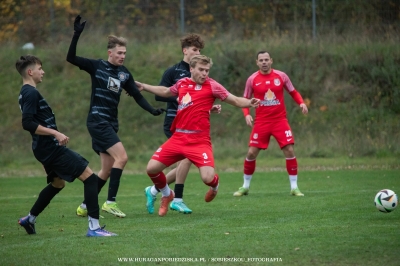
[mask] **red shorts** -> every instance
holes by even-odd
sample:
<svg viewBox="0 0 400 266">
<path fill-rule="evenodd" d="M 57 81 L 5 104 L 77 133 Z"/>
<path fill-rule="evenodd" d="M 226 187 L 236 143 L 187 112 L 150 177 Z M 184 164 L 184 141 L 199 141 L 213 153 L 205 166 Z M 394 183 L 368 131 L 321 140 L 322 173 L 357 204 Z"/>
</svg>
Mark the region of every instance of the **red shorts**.
<svg viewBox="0 0 400 266">
<path fill-rule="evenodd" d="M 276 122 L 259 124 L 255 124 L 251 133 L 249 142 L 249 146 L 256 147 L 262 149 L 267 149 L 269 144 L 270 138 L 272 135 L 276 139 L 281 149 L 286 146 L 290 144 L 294 144 L 294 137 L 292 133 L 291 129 L 287 120 L 282 120 Z"/>
<path fill-rule="evenodd" d="M 152 159 L 156 160 L 168 166 L 169 166 L 185 158 L 189 159 L 196 167 L 209 166 L 214 167 L 214 160 L 212 147 L 211 143 L 210 138 L 202 139 L 203 140 L 196 139 L 194 142 L 192 137 L 188 134 L 183 134 L 175 133 L 153 154 Z"/>
</svg>

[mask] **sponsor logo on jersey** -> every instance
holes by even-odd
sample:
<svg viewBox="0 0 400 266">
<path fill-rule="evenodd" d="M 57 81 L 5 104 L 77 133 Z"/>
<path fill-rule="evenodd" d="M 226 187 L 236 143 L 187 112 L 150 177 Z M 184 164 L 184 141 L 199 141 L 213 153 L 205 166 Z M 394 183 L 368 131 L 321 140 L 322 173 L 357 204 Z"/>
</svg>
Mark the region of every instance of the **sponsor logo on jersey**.
<svg viewBox="0 0 400 266">
<path fill-rule="evenodd" d="M 183 96 L 178 106 L 178 111 L 182 110 L 193 104 L 191 97 L 189 93 L 188 93 L 184 96 Z"/>
<path fill-rule="evenodd" d="M 260 106 L 272 106 L 279 105 L 280 103 L 280 101 L 276 99 L 274 92 L 269 89 L 267 89 L 269 90 L 265 93 L 264 98 L 261 102 L 260 100 Z"/>
<path fill-rule="evenodd" d="M 128 79 L 128 74 L 124 72 L 119 72 L 118 75 L 118 77 L 120 81 L 124 81 Z"/>
<path fill-rule="evenodd" d="M 274 85 L 279 86 L 280 85 L 280 81 L 277 77 L 275 80 L 274 78 Z"/>
<path fill-rule="evenodd" d="M 257 86 L 261 84 L 261 82 L 257 83 L 255 85 Z"/>
<path fill-rule="evenodd" d="M 110 76 L 108 82 L 107 87 L 108 89 L 114 92 L 119 93 L 120 87 L 120 85 L 121 81 L 117 79 L 115 79 L 111 77 Z"/>
</svg>

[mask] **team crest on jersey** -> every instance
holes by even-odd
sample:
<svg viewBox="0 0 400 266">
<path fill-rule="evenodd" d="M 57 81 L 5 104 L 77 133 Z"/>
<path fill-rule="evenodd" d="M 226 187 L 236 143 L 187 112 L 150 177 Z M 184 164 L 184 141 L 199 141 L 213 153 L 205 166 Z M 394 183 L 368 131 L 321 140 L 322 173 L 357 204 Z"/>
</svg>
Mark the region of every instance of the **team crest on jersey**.
<svg viewBox="0 0 400 266">
<path fill-rule="evenodd" d="M 276 99 L 274 92 L 269 89 L 267 89 L 269 90 L 265 93 L 264 98 L 260 103 L 261 106 L 270 106 L 279 105 L 280 103 L 280 101 Z"/>
<path fill-rule="evenodd" d="M 119 72 L 118 75 L 118 77 L 120 81 L 124 81 L 128 78 L 128 74 L 123 72 Z"/>
<path fill-rule="evenodd" d="M 271 83 L 270 82 L 268 79 L 266 82 L 267 85 Z"/>
<path fill-rule="evenodd" d="M 277 77 L 275 80 L 274 78 L 274 85 L 279 86 L 280 85 L 280 81 Z"/>
<path fill-rule="evenodd" d="M 178 111 L 182 110 L 193 104 L 191 97 L 189 93 L 188 93 L 184 96 L 183 96 L 178 106 Z"/>
<path fill-rule="evenodd" d="M 254 133 L 253 135 L 253 139 L 258 139 L 258 133 Z"/>
<path fill-rule="evenodd" d="M 202 89 L 202 85 L 196 84 L 195 90 L 201 90 Z"/>
<path fill-rule="evenodd" d="M 188 88 L 193 88 L 193 85 L 191 83 L 189 86 L 188 84 Z"/>
<path fill-rule="evenodd" d="M 107 83 L 107 88 L 112 91 L 118 93 L 120 88 L 121 81 L 117 79 L 110 77 L 109 76 L 108 85 Z"/>
</svg>

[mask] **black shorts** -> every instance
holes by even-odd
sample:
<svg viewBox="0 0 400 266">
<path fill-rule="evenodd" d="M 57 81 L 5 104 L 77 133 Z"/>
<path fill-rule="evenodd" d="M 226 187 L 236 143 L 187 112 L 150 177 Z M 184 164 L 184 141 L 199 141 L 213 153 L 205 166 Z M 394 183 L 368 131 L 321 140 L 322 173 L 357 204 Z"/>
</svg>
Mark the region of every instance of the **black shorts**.
<svg viewBox="0 0 400 266">
<path fill-rule="evenodd" d="M 97 154 L 102 153 L 107 153 L 107 149 L 108 149 L 113 146 L 120 141 L 116 131 L 114 129 L 108 122 L 101 122 L 99 123 L 89 123 L 88 122 L 87 127 L 92 139 L 92 148 Z"/>
<path fill-rule="evenodd" d="M 50 162 L 45 165 L 43 165 L 45 170 L 47 174 L 47 183 L 52 182 L 54 177 L 58 177 L 68 182 L 72 182 L 82 174 L 88 165 L 90 163 L 86 159 L 79 154 L 67 148 L 65 148 L 63 152 L 53 158 Z"/>
</svg>

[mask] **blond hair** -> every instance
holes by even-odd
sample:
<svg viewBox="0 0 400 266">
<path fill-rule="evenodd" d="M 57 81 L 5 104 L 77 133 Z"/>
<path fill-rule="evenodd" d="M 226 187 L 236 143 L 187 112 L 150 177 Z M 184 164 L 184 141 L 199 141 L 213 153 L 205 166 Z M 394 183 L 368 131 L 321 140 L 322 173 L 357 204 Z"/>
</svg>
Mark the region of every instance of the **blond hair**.
<svg viewBox="0 0 400 266">
<path fill-rule="evenodd" d="M 113 35 L 109 35 L 108 38 L 108 42 L 107 49 L 112 49 L 116 47 L 117 45 L 126 47 L 127 43 L 127 39 L 126 39 L 123 37 L 118 37 Z"/>
<path fill-rule="evenodd" d="M 192 57 L 189 64 L 191 68 L 196 68 L 194 67 L 198 64 L 196 63 L 205 64 L 210 64 L 210 66 L 211 68 L 213 64 L 212 59 L 204 55 L 197 55 Z"/>
</svg>

